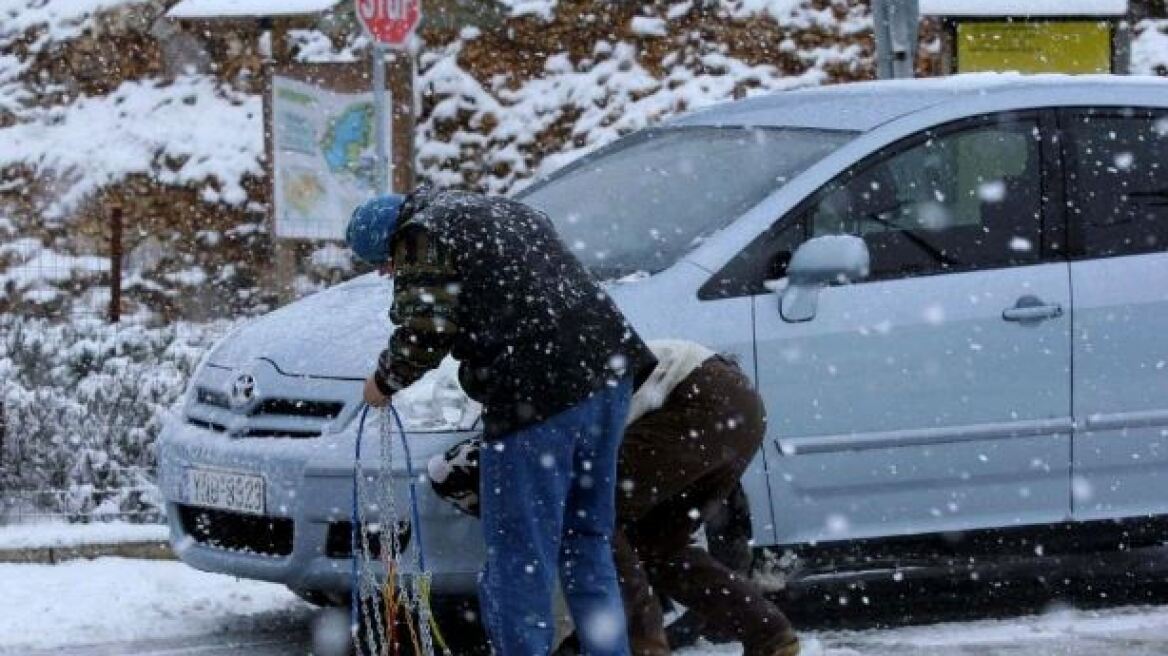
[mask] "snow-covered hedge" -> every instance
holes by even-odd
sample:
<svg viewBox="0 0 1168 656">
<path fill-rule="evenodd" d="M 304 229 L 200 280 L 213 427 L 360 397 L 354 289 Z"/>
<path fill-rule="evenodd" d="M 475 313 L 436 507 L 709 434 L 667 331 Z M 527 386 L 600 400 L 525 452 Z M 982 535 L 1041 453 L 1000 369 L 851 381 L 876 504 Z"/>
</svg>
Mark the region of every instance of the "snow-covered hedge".
<svg viewBox="0 0 1168 656">
<path fill-rule="evenodd" d="M 1135 36 L 1132 46 L 1132 73 L 1154 75 L 1168 75 L 1168 19 L 1148 19 L 1139 22 L 1134 28 Z"/>
<path fill-rule="evenodd" d="M 39 202 L 44 218 L 52 220 L 68 216 L 87 198 L 133 174 L 145 174 L 165 185 L 198 187 L 205 202 L 242 206 L 250 200 L 243 185 L 248 176 L 263 177 L 263 113 L 261 97 L 236 93 L 210 76 L 188 75 L 169 82 L 147 80 L 124 83 L 107 97 L 81 97 L 68 104 L 29 114 L 27 120 L 0 131 L 0 170 L 29 167 L 41 175 L 53 175 L 59 180 L 52 196 Z"/>
<path fill-rule="evenodd" d="M 181 394 L 187 379 L 208 347 L 229 327 L 225 324 L 204 325 L 186 324 L 157 328 L 113 326 L 92 319 L 61 325 L 9 315 L 0 315 L 0 395 L 6 427 L 0 438 L 0 523 L 8 515 L 42 512 L 59 513 L 82 521 L 116 516 L 151 522 L 159 517 L 160 507 L 153 479 L 155 442 L 166 416 Z"/>
</svg>

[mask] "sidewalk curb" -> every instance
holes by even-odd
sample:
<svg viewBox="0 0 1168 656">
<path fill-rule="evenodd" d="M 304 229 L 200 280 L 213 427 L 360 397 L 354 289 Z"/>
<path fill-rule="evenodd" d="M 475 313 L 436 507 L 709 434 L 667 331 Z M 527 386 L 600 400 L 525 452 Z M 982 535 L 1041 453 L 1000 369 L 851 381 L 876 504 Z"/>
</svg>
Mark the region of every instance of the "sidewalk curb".
<svg viewBox="0 0 1168 656">
<path fill-rule="evenodd" d="M 151 560 L 175 560 L 176 558 L 167 541 L 148 541 L 143 542 L 108 543 L 102 544 L 87 544 L 68 546 L 38 547 L 11 549 L 0 549 L 0 563 L 39 564 L 55 564 L 71 560 L 105 557 L 118 557 Z"/>
</svg>

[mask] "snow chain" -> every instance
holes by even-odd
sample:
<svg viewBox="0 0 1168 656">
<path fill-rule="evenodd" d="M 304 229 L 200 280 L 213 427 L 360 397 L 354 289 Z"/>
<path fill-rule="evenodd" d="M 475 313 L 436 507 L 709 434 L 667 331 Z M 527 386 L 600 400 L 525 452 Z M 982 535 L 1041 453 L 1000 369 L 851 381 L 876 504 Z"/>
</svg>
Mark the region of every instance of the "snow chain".
<svg viewBox="0 0 1168 656">
<path fill-rule="evenodd" d="M 370 656 L 399 656 L 407 639 L 414 655 L 435 656 L 435 644 L 442 654 L 450 654 L 431 610 L 431 573 L 427 569 L 416 487 L 417 480 L 412 467 L 407 436 L 397 411 L 390 405 L 381 413 L 377 446 L 377 468 L 368 470 L 363 467 L 362 444 L 369 406 L 362 407 L 356 440 L 351 517 L 351 633 L 358 653 Z M 400 514 L 394 487 L 393 429 L 395 425 L 399 434 L 409 482 L 408 486 L 410 514 L 407 522 Z M 413 549 L 406 553 L 400 532 L 404 526 L 412 534 Z M 402 562 L 412 562 L 414 574 L 409 576 L 400 566 Z M 403 561 L 403 556 L 412 557 L 412 561 Z"/>
</svg>

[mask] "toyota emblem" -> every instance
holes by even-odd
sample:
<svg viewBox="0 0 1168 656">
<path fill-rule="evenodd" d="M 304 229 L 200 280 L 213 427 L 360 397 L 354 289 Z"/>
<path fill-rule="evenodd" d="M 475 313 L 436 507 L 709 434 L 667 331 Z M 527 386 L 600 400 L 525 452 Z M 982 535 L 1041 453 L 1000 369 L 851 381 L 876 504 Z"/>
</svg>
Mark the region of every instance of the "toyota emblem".
<svg viewBox="0 0 1168 656">
<path fill-rule="evenodd" d="M 232 406 L 236 408 L 241 408 L 251 403 L 255 398 L 257 394 L 257 389 L 256 382 L 253 376 L 249 374 L 240 374 L 232 384 L 230 391 L 230 398 Z"/>
</svg>

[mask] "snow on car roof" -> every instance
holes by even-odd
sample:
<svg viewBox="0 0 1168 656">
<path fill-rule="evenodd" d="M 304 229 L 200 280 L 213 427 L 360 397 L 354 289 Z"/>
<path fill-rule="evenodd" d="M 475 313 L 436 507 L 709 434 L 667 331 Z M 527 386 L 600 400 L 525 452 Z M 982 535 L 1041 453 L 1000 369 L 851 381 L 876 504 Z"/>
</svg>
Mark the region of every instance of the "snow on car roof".
<svg viewBox="0 0 1168 656">
<path fill-rule="evenodd" d="M 1117 16 L 1125 15 L 1128 10 L 1128 0 L 920 0 L 920 12 L 925 15 L 970 16 Z"/>
<path fill-rule="evenodd" d="M 310 14 L 325 11 L 336 5 L 341 0 L 182 0 L 167 12 L 168 17 L 178 19 L 230 18 Z"/>
<path fill-rule="evenodd" d="M 777 92 L 753 97 L 745 100 L 717 105 L 685 115 L 667 123 L 674 126 L 731 125 L 779 127 L 783 126 L 867 131 L 894 119 L 947 102 L 956 101 L 975 95 L 1006 93 L 1018 90 L 1058 86 L 1062 88 L 1083 88 L 1086 99 L 1102 88 L 1117 90 L 1127 87 L 1166 84 L 1163 78 L 1101 75 L 1023 75 L 1016 73 L 973 73 L 945 77 L 861 82 Z"/>
</svg>

